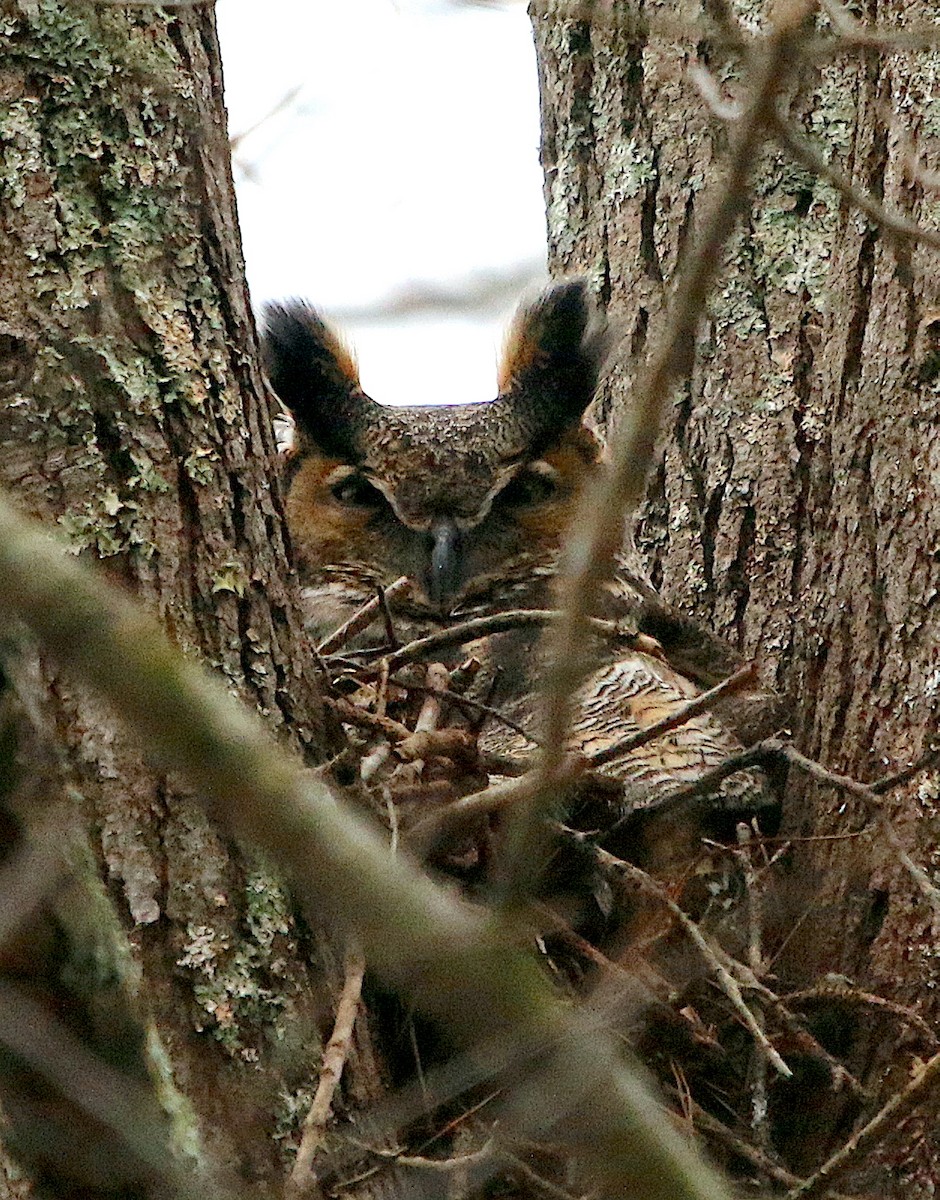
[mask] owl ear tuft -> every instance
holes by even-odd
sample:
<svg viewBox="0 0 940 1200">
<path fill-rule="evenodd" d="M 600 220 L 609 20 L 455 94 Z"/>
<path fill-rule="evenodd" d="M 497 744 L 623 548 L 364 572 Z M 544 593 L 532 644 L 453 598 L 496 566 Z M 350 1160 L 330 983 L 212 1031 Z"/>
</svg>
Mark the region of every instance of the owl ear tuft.
<svg viewBox="0 0 940 1200">
<path fill-rule="evenodd" d="M 375 403 L 362 392 L 355 359 L 336 332 L 329 327 L 314 308 L 301 299 L 266 306 L 263 313 L 262 332 L 263 363 L 273 390 L 291 413 L 300 432 L 322 450 L 346 459 L 354 455 L 358 432 L 367 422 L 367 412 Z"/>
<path fill-rule="evenodd" d="M 607 323 L 594 305 L 585 279 L 571 279 L 552 285 L 532 302 L 520 306 L 510 326 L 498 374 L 499 393 L 516 406 L 528 410 L 526 417 L 538 428 L 546 444 L 578 423 L 594 395 L 608 349 Z"/>
</svg>

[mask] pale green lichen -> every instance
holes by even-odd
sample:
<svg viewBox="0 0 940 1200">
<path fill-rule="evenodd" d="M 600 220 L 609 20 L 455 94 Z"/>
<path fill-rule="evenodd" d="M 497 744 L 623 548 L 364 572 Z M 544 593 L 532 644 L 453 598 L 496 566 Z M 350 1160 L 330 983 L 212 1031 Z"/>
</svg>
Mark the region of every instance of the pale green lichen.
<svg viewBox="0 0 940 1200">
<path fill-rule="evenodd" d="M 247 573 L 242 564 L 230 560 L 221 564 L 219 569 L 212 576 L 212 589 L 214 593 L 230 592 L 240 597 L 246 594 L 248 587 L 248 580 Z"/>
<path fill-rule="evenodd" d="M 178 957 L 178 965 L 194 973 L 193 994 L 206 1018 L 199 1028 L 215 1037 L 231 1055 L 248 1062 L 259 1060 L 258 1036 L 271 1046 L 289 1041 L 291 1034 L 291 1016 L 284 990 L 288 964 L 296 954 L 296 945 L 287 897 L 282 886 L 268 870 L 258 867 L 249 873 L 244 894 L 246 907 L 243 917 L 245 932 L 233 949 L 226 934 L 207 923 L 189 925 L 185 947 Z"/>
<path fill-rule="evenodd" d="M 183 466 L 188 476 L 195 482 L 204 486 L 210 486 L 214 478 L 213 464 L 219 461 L 219 454 L 210 447 L 197 447 L 183 460 Z"/>
<path fill-rule="evenodd" d="M 655 179 L 654 154 L 652 146 L 648 143 L 641 143 L 631 138 L 628 142 L 611 147 L 604 168 L 604 201 L 609 206 L 614 206 L 626 199 L 636 198 Z"/>
<path fill-rule="evenodd" d="M 0 191 L 10 210 L 23 214 L 17 233 L 36 288 L 63 331 L 67 355 L 45 346 L 31 390 L 38 420 L 50 416 L 67 446 L 89 445 L 87 501 L 80 512 L 68 514 L 61 524 L 79 549 L 93 544 L 106 554 L 129 550 L 149 556 L 148 534 L 136 521 L 133 491 L 160 489 L 160 471 L 137 449 L 134 474 L 122 485 L 122 520 L 117 522 L 114 496 L 107 493 L 108 467 L 95 447 L 90 418 L 107 395 L 109 412 L 144 413 L 160 423 L 167 408 L 202 409 L 211 395 L 223 405 L 223 419 L 236 421 L 241 411 L 217 335 L 223 326 L 211 270 L 205 259 L 202 216 L 187 180 L 192 149 L 191 80 L 181 65 L 172 39 L 162 33 L 176 18 L 156 8 L 74 5 L 58 0 L 37 0 L 4 19 L 6 77 L 32 80 L 29 95 L 12 95 L 0 104 Z M 47 427 L 42 435 L 54 443 L 59 433 Z M 100 320 L 87 320 L 85 313 L 97 308 Z"/>
</svg>

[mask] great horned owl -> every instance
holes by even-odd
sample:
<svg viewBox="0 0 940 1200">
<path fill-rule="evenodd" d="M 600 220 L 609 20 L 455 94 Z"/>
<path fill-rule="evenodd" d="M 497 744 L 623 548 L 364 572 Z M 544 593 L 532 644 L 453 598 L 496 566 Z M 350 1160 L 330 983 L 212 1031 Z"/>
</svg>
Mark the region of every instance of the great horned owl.
<svg viewBox="0 0 940 1200">
<path fill-rule="evenodd" d="M 272 386 L 294 419 L 298 442 L 287 470 L 287 517 L 304 587 L 310 629 L 317 640 L 329 633 L 383 587 L 405 575 L 411 582 L 410 596 L 400 616 L 410 637 L 478 615 L 520 608 L 550 608 L 560 545 L 587 478 L 604 467 L 603 446 L 582 419 L 596 389 L 605 351 L 606 333 L 582 281 L 560 282 L 517 311 L 498 372 L 498 397 L 489 403 L 398 408 L 381 406 L 362 392 L 353 358 L 313 309 L 299 302 L 269 307 L 265 323 L 265 363 Z M 662 652 L 647 652 L 634 646 L 607 654 L 579 693 L 572 745 L 589 754 L 653 723 L 698 692 L 683 663 L 671 664 Z M 714 715 L 706 714 L 607 765 L 606 770 L 626 784 L 626 806 L 653 807 L 662 795 L 698 777 L 740 746 Z M 537 630 L 525 629 L 488 638 L 484 654 L 501 676 L 497 703 L 520 725 L 535 732 L 533 698 L 540 674 Z M 645 613 L 669 650 L 669 630 L 683 626 L 660 605 L 630 555 L 626 538 L 622 573 L 596 607 L 604 617 L 641 623 Z M 489 736 L 504 750 L 520 737 L 493 726 Z"/>
</svg>

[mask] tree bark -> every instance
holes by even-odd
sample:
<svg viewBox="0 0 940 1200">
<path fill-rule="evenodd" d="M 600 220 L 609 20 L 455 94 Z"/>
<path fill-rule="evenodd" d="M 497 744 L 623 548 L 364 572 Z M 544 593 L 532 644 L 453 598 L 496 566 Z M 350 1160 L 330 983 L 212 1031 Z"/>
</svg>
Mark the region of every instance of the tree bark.
<svg viewBox="0 0 940 1200">
<path fill-rule="evenodd" d="M 201 5 L 158 8 L 8 0 L 3 6 L 0 190 L 4 235 L 0 248 L 0 480 L 24 507 L 57 529 L 74 553 L 100 559 L 110 575 L 137 592 L 182 648 L 210 664 L 291 743 L 321 753 L 327 745 L 311 663 L 295 602 L 276 478 L 271 399 L 261 379 L 234 205 L 219 57 L 212 11 Z M 65 778 L 91 827 L 97 860 L 142 968 L 145 992 L 176 1080 L 192 1107 L 210 1162 L 240 1179 L 274 1182 L 284 1175 L 283 1146 L 296 1131 L 313 1091 L 321 1038 L 342 976 L 322 932 L 305 930 L 273 873 L 256 856 L 226 844 L 168 780 L 141 757 L 113 714 L 74 682 L 47 673 L 43 685 L 51 698 L 51 722 L 68 752 Z M 362 1056 L 351 1064 L 347 1086 L 361 1097 L 373 1086 L 372 1063 Z"/>
<path fill-rule="evenodd" d="M 812 758 L 858 779 L 872 780 L 917 760 L 936 733 L 940 682 L 940 463 L 937 250 L 902 244 L 864 218 L 835 188 L 771 147 L 760 161 L 753 197 L 701 326 L 692 381 L 676 396 L 660 468 L 651 480 L 636 532 L 656 584 L 670 601 L 760 660 L 764 681 L 787 696 L 795 744 Z M 540 66 L 546 203 L 552 271 L 588 273 L 623 336 L 596 417 L 609 430 L 628 405 L 635 372 L 660 333 L 676 268 L 697 219 L 701 187 L 720 173 L 725 131 L 694 80 L 693 65 L 707 68 L 724 102 L 734 102 L 740 61 L 716 36 L 707 4 L 644 4 L 641 23 L 616 6 L 534 2 L 532 13 Z M 939 1014 L 935 921 L 891 847 L 871 828 L 869 811 L 843 793 L 790 778 L 784 831 L 816 839 L 794 846 L 787 885 L 778 897 L 779 955 L 773 963 L 783 988 L 810 987 L 828 974 L 846 975 L 861 989 L 910 1006 L 936 1029 Z M 937 100 L 940 60 L 936 52 L 841 54 L 805 68 L 789 107 L 794 125 L 877 200 L 932 229 L 940 224 L 940 204 L 912 174 L 910 145 L 935 166 L 940 124 Z M 911 1118 L 851 1182 L 870 1194 L 926 1197 L 940 1174 L 940 1147 L 934 1121 Z M 837 1014 L 847 1060 L 878 1096 L 890 1092 L 910 1066 L 905 1027 L 859 1012 Z M 940 776 L 934 767 L 890 795 L 887 812 L 915 861 L 935 876 Z M 797 1171 L 810 1171 L 831 1149 L 846 1111 L 834 1104 L 779 1147 Z M 936 19 L 927 3 L 909 0 L 888 7 L 864 3 L 860 18 L 906 28 Z M 755 6 L 736 6 L 740 16 L 756 20 Z"/>
</svg>

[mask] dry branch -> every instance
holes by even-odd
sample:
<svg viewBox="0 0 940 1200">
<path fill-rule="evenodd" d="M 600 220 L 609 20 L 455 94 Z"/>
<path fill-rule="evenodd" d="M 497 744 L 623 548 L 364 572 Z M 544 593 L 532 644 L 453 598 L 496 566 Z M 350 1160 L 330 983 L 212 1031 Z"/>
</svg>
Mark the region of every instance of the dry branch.
<svg viewBox="0 0 940 1200">
<path fill-rule="evenodd" d="M 744 998 L 739 985 L 727 968 L 724 955 L 710 944 L 699 927 L 672 898 L 664 887 L 645 871 L 612 855 L 601 848 L 594 848 L 599 863 L 628 880 L 644 894 L 652 897 L 670 913 L 683 930 L 713 973 L 719 985 L 769 1062 L 782 1077 L 791 1078 L 792 1072 L 771 1044 Z M 564 830 L 572 835 L 576 831 Z"/>
<path fill-rule="evenodd" d="M 585 765 L 590 770 L 596 769 L 634 750 L 679 727 L 695 717 L 713 708 L 718 701 L 753 684 L 757 677 L 756 664 L 750 663 L 724 681 L 677 708 L 667 716 L 636 733 L 625 737 L 587 757 Z"/>
<path fill-rule="evenodd" d="M 785 746 L 779 750 L 786 761 L 816 780 L 860 799 L 878 823 L 887 841 L 919 891 L 931 906 L 936 917 L 940 921 L 940 890 L 934 885 L 925 871 L 912 860 L 884 808 L 880 792 L 870 786 L 830 770 L 804 756 L 791 746 Z"/>
<path fill-rule="evenodd" d="M 287 1197 L 292 1198 L 315 1194 L 318 1189 L 314 1170 L 316 1156 L 324 1141 L 332 1107 L 333 1097 L 340 1081 L 351 1043 L 360 1003 L 366 961 L 357 949 L 351 947 L 346 954 L 345 977 L 336 1012 L 333 1031 L 323 1055 L 318 1086 L 310 1109 L 305 1119 L 301 1141 L 287 1187 Z"/>
<path fill-rule="evenodd" d="M 870 1121 L 858 1131 L 808 1179 L 802 1182 L 787 1193 L 786 1200 L 809 1200 L 826 1195 L 834 1182 L 858 1163 L 866 1152 L 878 1144 L 884 1137 L 897 1129 L 901 1120 L 920 1104 L 940 1082 L 940 1054 L 936 1054 L 918 1070 L 909 1084 L 894 1095 Z"/>
<path fill-rule="evenodd" d="M 793 157 L 809 170 L 827 181 L 852 205 L 860 210 L 876 225 L 894 238 L 907 242 L 919 243 L 940 250 L 940 232 L 922 227 L 898 211 L 888 209 L 869 192 L 855 184 L 849 175 L 834 164 L 816 147 L 796 131 L 788 119 L 776 113 L 773 122 L 773 130 L 777 139 Z"/>
<path fill-rule="evenodd" d="M 410 585 L 407 577 L 402 576 L 366 603 L 344 623 L 317 646 L 317 652 L 324 656 L 332 654 L 341 649 L 350 640 L 369 627 L 380 613 L 387 612 L 390 601 L 406 596 Z"/>
</svg>

